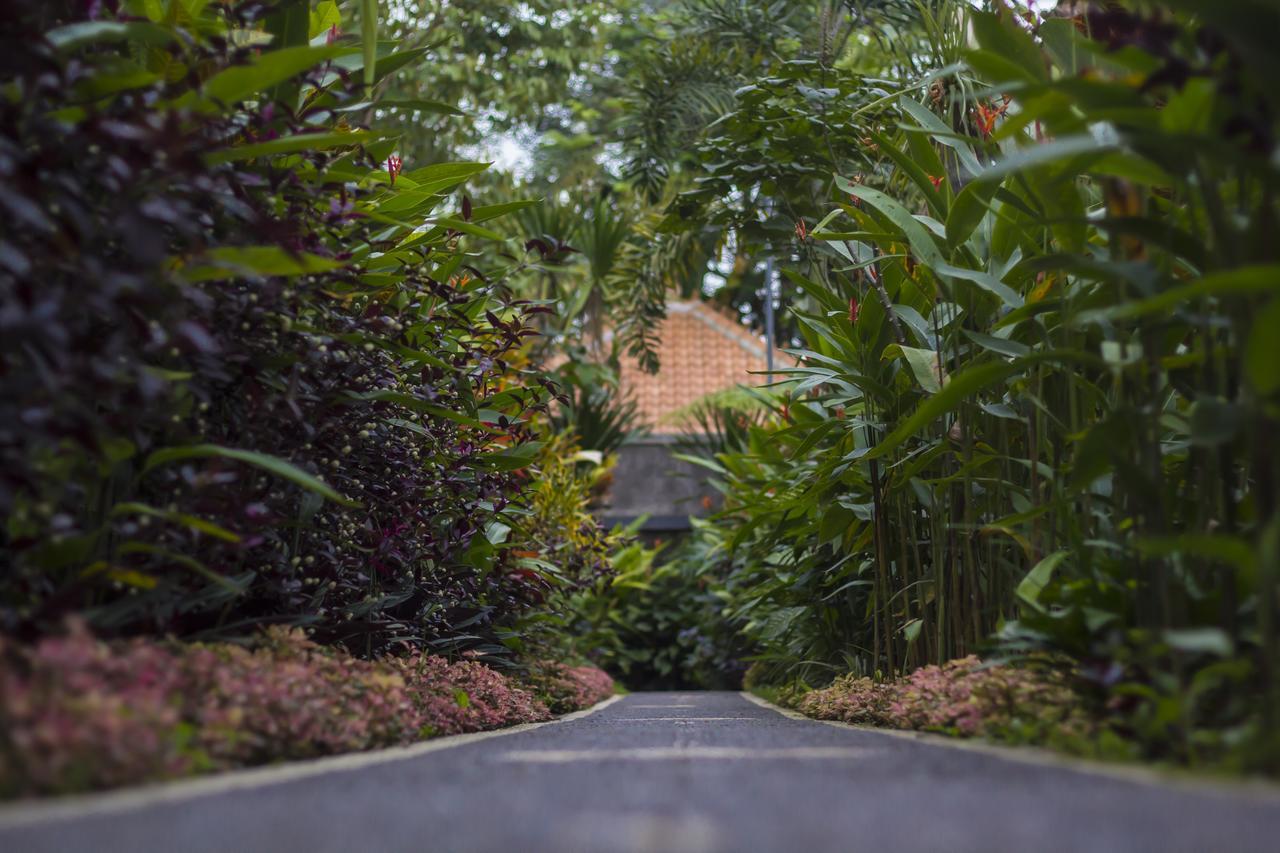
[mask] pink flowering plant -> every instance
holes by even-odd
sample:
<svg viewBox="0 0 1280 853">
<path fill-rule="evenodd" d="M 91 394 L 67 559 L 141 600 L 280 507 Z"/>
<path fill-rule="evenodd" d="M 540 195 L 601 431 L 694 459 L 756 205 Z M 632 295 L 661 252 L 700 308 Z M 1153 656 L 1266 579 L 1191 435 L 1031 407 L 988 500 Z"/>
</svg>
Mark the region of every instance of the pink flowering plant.
<svg viewBox="0 0 1280 853">
<path fill-rule="evenodd" d="M 553 713 L 565 713 L 594 705 L 613 695 L 615 690 L 614 680 L 602 670 L 593 666 L 573 666 L 552 662 L 540 662 L 531 666 L 523 680 L 546 704 Z"/>
<path fill-rule="evenodd" d="M 549 719 L 552 714 L 583 708 L 612 693 L 612 679 L 593 668 L 548 665 L 554 679 L 521 683 L 474 660 L 456 661 L 420 653 L 372 661 L 360 660 L 339 649 L 317 646 L 297 630 L 271 629 L 252 647 L 229 644 L 186 644 L 170 641 L 101 642 L 77 621 L 62 635 L 48 636 L 29 646 L 0 640 L 0 796 L 22 796 L 90 790 L 182 777 L 196 773 L 411 743 L 422 738 L 482 730 Z"/>
<path fill-rule="evenodd" d="M 1098 729 L 1097 721 L 1084 710 L 1079 696 L 1072 690 L 1068 676 L 1052 666 L 989 665 L 973 656 L 921 668 L 899 682 L 878 683 L 867 677 L 844 676 L 826 688 L 803 693 L 789 702 L 799 711 L 815 718 L 901 729 L 926 730 L 962 736 L 1034 741 L 1084 736 Z"/>
</svg>

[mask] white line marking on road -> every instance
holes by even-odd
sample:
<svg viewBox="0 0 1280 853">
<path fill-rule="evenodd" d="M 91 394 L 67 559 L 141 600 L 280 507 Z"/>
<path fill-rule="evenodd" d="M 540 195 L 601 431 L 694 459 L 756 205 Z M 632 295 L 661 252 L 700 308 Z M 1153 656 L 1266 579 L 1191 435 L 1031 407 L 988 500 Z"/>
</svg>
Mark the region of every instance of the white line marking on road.
<svg viewBox="0 0 1280 853">
<path fill-rule="evenodd" d="M 650 722 L 659 721 L 670 722 L 713 721 L 740 721 L 755 720 L 760 719 L 755 717 L 729 716 L 699 717 L 676 716 L 664 717 L 656 717 L 624 718 L 615 718 L 615 721 L 626 722 Z"/>
<path fill-rule="evenodd" d="M 159 804 L 183 802 L 205 796 L 272 786 L 333 772 L 345 772 L 415 758 L 432 752 L 450 749 L 484 740 L 523 732 L 582 718 L 604 709 L 623 698 L 615 695 L 590 708 L 544 722 L 523 724 L 496 730 L 442 737 L 406 746 L 332 756 L 278 765 L 231 771 L 214 776 L 163 783 L 116 791 L 63 797 L 55 800 L 18 801 L 0 806 L 0 830 L 27 826 L 65 819 L 112 815 L 140 809 Z"/>
<path fill-rule="evenodd" d="M 683 747 L 662 747 L 576 750 L 519 750 L 503 753 L 497 760 L 510 763 L 538 763 L 553 764 L 613 760 L 652 761 L 708 759 L 712 760 L 847 759 L 862 758 L 881 751 L 859 747 L 805 747 L 756 749 L 733 747 L 709 747 L 687 746 Z"/>
<path fill-rule="evenodd" d="M 626 706 L 631 709 L 664 709 L 687 708 L 693 708 L 698 706 L 691 704 L 656 705 L 645 705 L 633 704 Z"/>
</svg>

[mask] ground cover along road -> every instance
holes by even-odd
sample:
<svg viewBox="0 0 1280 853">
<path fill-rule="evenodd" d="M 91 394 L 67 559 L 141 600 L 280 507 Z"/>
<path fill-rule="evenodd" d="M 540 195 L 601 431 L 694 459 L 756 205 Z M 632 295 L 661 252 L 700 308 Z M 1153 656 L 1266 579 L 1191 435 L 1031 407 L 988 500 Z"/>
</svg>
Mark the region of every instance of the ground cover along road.
<svg viewBox="0 0 1280 853">
<path fill-rule="evenodd" d="M 407 853 L 629 851 L 684 853 L 722 851 L 936 851 L 940 853 L 1182 851 L 1280 851 L 1280 796 L 1273 791 L 1156 784 L 1035 763 L 787 717 L 734 693 L 644 693 L 630 695 L 586 716 L 393 761 L 349 765 L 300 778 L 253 782 L 250 788 L 138 798 L 87 806 L 90 813 L 77 816 L 6 809 L 0 816 L 0 850 L 10 853 L 93 851 L 97 853 L 241 853 L 342 853 L 400 851 Z"/>
</svg>

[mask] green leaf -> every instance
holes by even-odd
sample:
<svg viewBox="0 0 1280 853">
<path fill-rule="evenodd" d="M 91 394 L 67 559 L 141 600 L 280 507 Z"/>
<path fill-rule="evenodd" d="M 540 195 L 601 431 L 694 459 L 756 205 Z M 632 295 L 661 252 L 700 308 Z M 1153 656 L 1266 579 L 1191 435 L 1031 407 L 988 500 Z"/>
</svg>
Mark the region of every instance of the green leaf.
<svg viewBox="0 0 1280 853">
<path fill-rule="evenodd" d="M 534 461 L 543 446 L 543 442 L 533 441 L 505 450 L 488 454 L 483 459 L 485 465 L 499 471 L 506 471 L 515 470 L 526 467 Z"/>
<path fill-rule="evenodd" d="M 295 276 L 329 271 L 343 266 L 342 262 L 309 253 L 293 254 L 278 246 L 249 246 L 245 247 L 222 247 L 211 250 L 181 272 L 183 279 L 190 282 L 209 281 L 244 276 Z"/>
<path fill-rule="evenodd" d="M 290 79 L 322 62 L 350 52 L 350 48 L 338 45 L 317 46 L 299 45 L 265 52 L 251 64 L 228 68 L 211 78 L 204 84 L 200 93 L 190 92 L 177 102 L 175 106 L 207 111 L 236 104 Z"/>
<path fill-rule="evenodd" d="M 322 0 L 310 11 L 308 33 L 308 38 L 312 39 L 324 36 L 334 27 L 340 27 L 342 22 L 341 13 L 336 0 Z"/>
<path fill-rule="evenodd" d="M 1049 79 L 1044 55 L 1028 33 L 1015 23 L 1012 14 L 1005 9 L 1005 14 L 999 16 L 988 12 L 974 11 L 970 13 L 970 23 L 978 43 L 984 50 L 990 51 L 1006 59 L 1021 71 L 1024 79 L 1030 82 L 1044 82 Z"/>
<path fill-rule="evenodd" d="M 1070 554 L 1065 549 L 1053 553 L 1040 560 L 1027 574 L 1016 588 L 1015 593 L 1020 600 L 1035 610 L 1043 612 L 1045 608 L 1040 602 L 1039 598 L 1050 581 L 1054 570 Z"/>
<path fill-rule="evenodd" d="M 1256 391 L 1263 396 L 1268 396 L 1280 389 L 1280 296 L 1273 299 L 1253 317 L 1253 326 L 1246 343 L 1244 355 L 1244 366 L 1246 375 Z"/>
<path fill-rule="evenodd" d="M 1023 306 L 1024 300 L 1017 292 L 990 274 L 983 271 L 968 269 L 945 263 L 941 263 L 933 268 L 935 273 L 946 279 L 967 281 L 975 284 L 983 290 L 996 296 L 1008 307 L 1015 309 Z"/>
<path fill-rule="evenodd" d="M 867 202 L 898 228 L 915 253 L 925 265 L 934 269 L 946 264 L 933 236 L 923 224 L 919 221 L 899 202 L 881 191 L 866 186 L 855 184 L 837 175 L 835 180 L 838 187 L 844 191 Z"/>
<path fill-rule="evenodd" d="M 402 99 L 400 100 L 379 100 L 372 103 L 379 110 L 384 110 L 410 112 L 421 112 L 461 116 L 468 114 L 454 105 L 439 101 L 420 99 Z"/>
<path fill-rule="evenodd" d="M 1245 422 L 1245 414 L 1240 406 L 1223 398 L 1201 394 L 1189 408 L 1190 439 L 1193 445 L 1204 447 L 1216 447 L 1234 440 L 1239 434 Z"/>
<path fill-rule="evenodd" d="M 425 192 L 435 192 L 452 187 L 469 177 L 486 171 L 492 164 L 488 162 L 454 162 L 433 164 L 402 173 L 398 183 L 403 181 L 407 186 Z"/>
<path fill-rule="evenodd" d="M 947 214 L 945 193 L 934 187 L 930 177 L 945 177 L 945 173 L 930 175 L 918 164 L 915 159 L 902 151 L 889 139 L 882 134 L 872 131 L 871 135 L 879 147 L 880 151 L 888 156 L 897 166 L 916 186 L 934 214 L 940 218 L 946 218 Z"/>
<path fill-rule="evenodd" d="M 1191 654 L 1208 654 L 1224 658 L 1232 656 L 1234 649 L 1234 645 L 1229 635 L 1223 629 L 1210 627 L 1165 630 L 1162 635 L 1163 640 L 1174 649 Z"/>
<path fill-rule="evenodd" d="M 59 51 L 70 51 L 93 43 L 127 41 L 151 45 L 163 45 L 174 39 L 173 33 L 163 27 L 147 22 L 83 21 L 56 28 L 47 32 L 44 37 Z"/>
<path fill-rule="evenodd" d="M 986 349 L 1004 355 L 1012 357 L 1021 357 L 1027 355 L 1031 352 L 1031 348 L 1024 344 L 1004 338 L 971 331 L 966 329 L 962 332 L 971 340 Z"/>
<path fill-rule="evenodd" d="M 386 137 L 367 131 L 310 133 L 278 138 L 263 142 L 246 144 L 209 153 L 204 158 L 207 164 L 214 165 L 276 155 L 363 145 Z"/>
<path fill-rule="evenodd" d="M 961 164 L 971 176 L 982 172 L 982 167 L 972 149 L 968 137 L 960 137 L 937 116 L 924 106 L 907 96 L 902 96 L 898 102 L 902 109 L 916 121 L 924 131 L 928 132 L 936 141 L 953 149 L 957 154 Z"/>
<path fill-rule="evenodd" d="M 1153 297 L 1127 302 L 1111 308 L 1082 312 L 1081 319 L 1130 319 L 1156 314 L 1164 314 L 1173 311 L 1183 303 L 1197 298 L 1280 293 L 1280 265 L 1271 264 L 1242 267 L 1210 274 L 1186 284 L 1172 287 Z"/>
<path fill-rule="evenodd" d="M 243 594 L 245 590 L 243 586 L 217 573 L 195 558 L 153 544 L 135 541 L 129 541 L 120 546 L 117 550 L 122 555 L 141 553 L 160 557 L 190 570 L 236 595 Z"/>
<path fill-rule="evenodd" d="M 237 543 L 241 541 L 240 536 L 214 523 L 188 514 L 156 508 L 142 503 L 128 502 L 114 505 L 111 511 L 112 515 L 144 515 L 161 518 L 176 523 L 226 542 Z"/>
<path fill-rule="evenodd" d="M 953 375 L 940 391 L 927 399 L 893 431 L 873 447 L 856 449 L 843 458 L 850 460 L 879 458 L 889 453 L 918 433 L 935 419 L 951 411 L 969 396 L 1018 372 L 1035 363 L 1060 361 L 1070 363 L 1082 363 L 1096 366 L 1100 360 L 1084 352 L 1072 350 L 1051 350 L 1032 353 L 1015 361 L 990 363 L 973 366 Z"/>
<path fill-rule="evenodd" d="M 986 213 L 999 184 L 995 182 L 980 182 L 972 181 L 965 185 L 953 202 L 946 220 L 946 234 L 949 245 L 954 249 L 967 241 Z"/>
<path fill-rule="evenodd" d="M 190 459 L 215 457 L 236 460 L 259 468 L 308 490 L 315 492 L 336 503 L 348 506 L 359 506 L 356 502 L 348 500 L 322 481 L 288 462 L 267 454 L 209 444 L 164 448 L 149 455 L 143 467 L 143 475 L 160 466 Z"/>
<path fill-rule="evenodd" d="M 451 229 L 463 233 L 485 239 L 500 241 L 505 239 L 501 234 L 454 217 L 439 217 L 429 221 L 434 225 Z"/>
<path fill-rule="evenodd" d="M 977 174 L 977 180 L 985 182 L 1001 180 L 1008 175 L 1064 161 L 1074 160 L 1075 172 L 1085 171 L 1088 165 L 1096 162 L 1109 153 L 1119 150 L 1118 143 L 1104 143 L 1089 135 L 1075 135 L 1023 147 Z M 1087 159 L 1079 160 L 1082 156 Z"/>
<path fill-rule="evenodd" d="M 1222 563 L 1230 566 L 1246 574 L 1253 572 L 1257 564 L 1257 558 L 1251 544 L 1241 537 L 1220 533 L 1214 534 L 1187 533 L 1168 537 L 1147 537 L 1135 541 L 1135 548 L 1141 553 L 1153 556 L 1173 556 L 1178 555 Z"/>
<path fill-rule="evenodd" d="M 922 388 L 933 395 L 943 388 L 943 370 L 938 361 L 938 353 L 933 350 L 892 344 L 885 348 L 882 357 L 886 359 L 902 356 L 906 359 L 912 371 Z"/>
<path fill-rule="evenodd" d="M 479 206 L 472 209 L 471 220 L 472 224 L 486 221 L 539 204 L 541 199 L 515 201 L 491 205 Z"/>
</svg>

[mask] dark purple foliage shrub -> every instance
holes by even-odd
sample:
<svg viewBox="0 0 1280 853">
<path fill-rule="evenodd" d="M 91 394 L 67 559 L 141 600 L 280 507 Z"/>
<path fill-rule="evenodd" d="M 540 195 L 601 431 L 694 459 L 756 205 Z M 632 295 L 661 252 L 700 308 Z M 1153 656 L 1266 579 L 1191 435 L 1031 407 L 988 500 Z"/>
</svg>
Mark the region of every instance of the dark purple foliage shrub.
<svg viewBox="0 0 1280 853">
<path fill-rule="evenodd" d="M 462 264 L 459 228 L 420 225 L 474 169 L 445 165 L 406 170 L 392 186 L 384 164 L 394 144 L 373 133 L 273 157 L 243 148 L 354 131 L 343 107 L 364 98 L 357 81 L 327 53 L 304 72 L 260 92 L 252 86 L 226 102 L 212 94 L 227 69 L 253 63 L 265 74 L 275 51 L 234 44 L 227 32 L 277 24 L 270 3 L 212 3 L 201 20 L 162 25 L 133 21 L 126 41 L 94 30 L 67 30 L 55 4 L 21 0 L 0 9 L 0 71 L 14 95 L 0 100 L 0 509 L 7 519 L 0 543 L 0 630 L 31 638 L 79 612 L 105 634 L 237 635 L 265 622 L 304 626 L 315 639 L 369 654 L 399 642 L 500 652 L 503 632 L 534 597 L 483 532 L 520 498 L 530 412 L 542 397 L 511 361 L 527 335 L 527 308 Z M 425 202 L 404 203 L 405 190 L 420 192 Z"/>
</svg>

